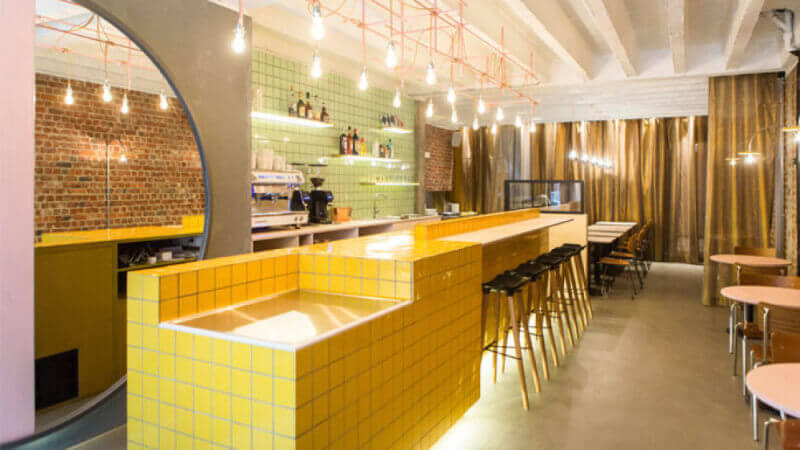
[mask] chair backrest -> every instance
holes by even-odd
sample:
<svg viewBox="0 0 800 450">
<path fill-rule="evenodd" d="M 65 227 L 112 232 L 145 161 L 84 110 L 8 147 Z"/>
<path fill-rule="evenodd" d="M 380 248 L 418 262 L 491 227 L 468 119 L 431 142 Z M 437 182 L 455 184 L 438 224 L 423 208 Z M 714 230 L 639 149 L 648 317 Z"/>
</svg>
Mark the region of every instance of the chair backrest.
<svg viewBox="0 0 800 450">
<path fill-rule="evenodd" d="M 765 343 L 765 349 L 769 347 L 770 343 L 767 337 L 777 332 L 800 334 L 800 306 L 796 307 L 789 307 L 776 305 L 760 301 L 759 306 L 764 312 L 762 325 L 764 329 Z"/>
<path fill-rule="evenodd" d="M 776 257 L 777 253 L 775 248 L 762 248 L 754 247 L 736 246 L 734 249 L 734 254 L 743 255 L 757 256 L 772 257 Z"/>
<path fill-rule="evenodd" d="M 770 286 L 796 289 L 800 289 L 800 277 L 794 276 L 787 276 L 747 272 L 742 272 L 740 276 L 740 284 L 745 285 Z"/>
<path fill-rule="evenodd" d="M 800 334 L 796 333 L 788 333 L 780 331 L 771 332 L 770 339 L 772 354 L 771 362 L 775 363 L 800 363 Z"/>
</svg>

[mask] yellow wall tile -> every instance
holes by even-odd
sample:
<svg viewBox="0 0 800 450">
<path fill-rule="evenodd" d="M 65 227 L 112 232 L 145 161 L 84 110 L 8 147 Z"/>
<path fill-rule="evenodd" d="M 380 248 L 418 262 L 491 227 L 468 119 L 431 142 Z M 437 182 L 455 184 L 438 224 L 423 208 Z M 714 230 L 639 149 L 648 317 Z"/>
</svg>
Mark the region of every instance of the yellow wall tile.
<svg viewBox="0 0 800 450">
<path fill-rule="evenodd" d="M 349 277 L 361 277 L 361 272 L 362 266 L 360 258 L 356 258 L 347 257 L 345 260 L 345 274 Z"/>
<path fill-rule="evenodd" d="M 158 327 L 154 325 L 142 325 L 142 347 L 149 349 L 154 350 L 158 349 Z"/>
<path fill-rule="evenodd" d="M 273 419 L 273 406 L 270 404 L 254 401 L 252 405 L 253 413 L 253 426 L 269 431 L 272 431 Z M 264 447 L 255 447 L 259 449 Z"/>
<path fill-rule="evenodd" d="M 150 301 L 143 301 L 142 304 L 142 322 L 148 324 L 157 324 L 160 322 L 159 315 L 159 303 L 154 302 Z"/>
<path fill-rule="evenodd" d="M 314 281 L 313 274 L 309 273 L 299 273 L 299 288 L 302 290 L 312 290 L 314 287 Z"/>
<path fill-rule="evenodd" d="M 176 360 L 176 380 L 186 383 L 192 383 L 193 379 L 193 362 L 190 358 L 178 357 Z"/>
<path fill-rule="evenodd" d="M 313 276 L 313 282 L 314 284 L 313 289 L 317 291 L 326 292 L 329 290 L 329 279 L 328 275 L 324 275 L 316 273 Z"/>
<path fill-rule="evenodd" d="M 349 277 L 345 277 L 345 294 L 350 295 L 361 295 L 361 279 L 357 278 Z"/>
<path fill-rule="evenodd" d="M 298 273 L 294 272 L 290 273 L 285 277 L 286 281 L 286 285 L 285 290 L 294 290 L 298 289 Z"/>
<path fill-rule="evenodd" d="M 157 376 L 144 374 L 142 376 L 142 395 L 148 398 L 154 399 L 158 399 L 158 380 Z"/>
<path fill-rule="evenodd" d="M 396 280 L 401 281 L 410 282 L 412 279 L 412 267 L 411 263 L 407 262 L 396 262 Z"/>
<path fill-rule="evenodd" d="M 281 258 L 284 258 L 286 262 L 286 273 L 290 273 L 297 272 L 299 263 L 297 254 L 291 254 Z"/>
<path fill-rule="evenodd" d="M 249 282 L 256 281 L 261 279 L 261 261 L 252 261 L 247 263 L 247 281 Z"/>
<path fill-rule="evenodd" d="M 330 273 L 336 275 L 343 275 L 345 272 L 345 266 L 344 257 L 340 256 L 330 256 Z"/>
<path fill-rule="evenodd" d="M 196 386 L 205 387 L 211 387 L 211 364 L 206 362 L 200 361 L 194 361 L 193 368 L 193 381 Z"/>
<path fill-rule="evenodd" d="M 159 278 L 159 300 L 165 300 L 178 297 L 178 275 L 172 275 L 170 276 L 166 276 Z"/>
<path fill-rule="evenodd" d="M 230 446 L 231 442 L 231 423 L 225 420 L 215 418 L 212 420 L 213 434 L 213 439 L 214 443 L 224 446 Z"/>
<path fill-rule="evenodd" d="M 215 268 L 209 268 L 207 269 L 203 269 L 198 271 L 198 291 L 201 292 L 210 291 L 215 289 Z"/>
<path fill-rule="evenodd" d="M 134 345 L 141 348 L 142 342 L 142 325 L 134 323 L 128 322 L 127 325 L 127 341 L 129 345 Z"/>
<path fill-rule="evenodd" d="M 158 423 L 159 406 L 157 401 L 150 399 L 143 399 L 142 417 L 145 422 Z"/>
<path fill-rule="evenodd" d="M 230 420 L 231 418 L 232 398 L 230 394 L 212 391 L 212 414 L 217 417 Z"/>
<path fill-rule="evenodd" d="M 326 255 L 314 255 L 314 273 L 329 273 L 329 257 Z"/>
<path fill-rule="evenodd" d="M 276 292 L 275 285 L 275 278 L 266 278 L 261 280 L 261 296 L 268 296 L 273 294 Z"/>
<path fill-rule="evenodd" d="M 176 430 L 180 433 L 191 435 L 193 434 L 193 415 L 191 411 L 184 410 L 177 407 L 176 412 Z M 181 448 L 186 448 L 184 447 L 178 447 Z"/>
<path fill-rule="evenodd" d="M 275 258 L 266 258 L 261 261 L 261 274 L 262 278 L 270 278 L 275 276 Z"/>
<path fill-rule="evenodd" d="M 299 255 L 299 272 L 312 273 L 314 270 L 314 259 L 313 255 L 301 254 L 303 255 Z"/>
<path fill-rule="evenodd" d="M 247 283 L 247 263 L 237 263 L 232 266 L 232 276 L 231 280 L 233 285 Z"/>
<path fill-rule="evenodd" d="M 159 406 L 159 417 L 157 423 L 162 427 L 173 429 L 175 428 L 175 408 L 172 406 L 167 404 L 161 403 Z"/>
<path fill-rule="evenodd" d="M 265 402 L 272 403 L 273 399 L 273 377 L 258 374 L 254 374 L 252 388 L 254 399 Z"/>
<path fill-rule="evenodd" d="M 158 353 L 154 351 L 144 350 L 142 352 L 142 372 L 154 375 L 158 375 Z"/>
<path fill-rule="evenodd" d="M 229 286 L 225 288 L 218 289 L 214 291 L 215 295 L 215 304 L 216 308 L 223 308 L 229 306 L 231 303 L 231 296 L 232 290 Z"/>
<path fill-rule="evenodd" d="M 176 405 L 182 408 L 193 409 L 193 389 L 190 384 L 182 383 L 176 383 Z M 190 428 L 191 426 L 191 418 L 190 420 Z"/>
<path fill-rule="evenodd" d="M 345 288 L 344 287 L 344 276 L 331 276 L 329 279 L 329 288 L 330 292 L 340 294 L 344 293 Z"/>
<path fill-rule="evenodd" d="M 206 414 L 211 414 L 211 390 L 201 387 L 194 387 L 194 407 L 196 411 Z M 197 420 L 198 415 L 195 415 L 195 420 Z"/>
<path fill-rule="evenodd" d="M 179 303 L 177 299 L 162 301 L 159 306 L 160 312 L 160 318 L 157 322 L 169 321 L 178 318 Z"/>
<path fill-rule="evenodd" d="M 126 320 L 134 322 L 141 322 L 142 318 L 142 301 L 129 298 L 126 301 L 126 305 L 127 315 Z"/>
<path fill-rule="evenodd" d="M 215 268 L 215 285 L 217 289 L 224 287 L 230 286 L 232 277 L 232 266 L 228 265 Z"/>
<path fill-rule="evenodd" d="M 181 272 L 179 275 L 179 296 L 185 296 L 197 293 L 198 278 L 197 271 L 188 271 L 186 272 Z"/>
<path fill-rule="evenodd" d="M 380 279 L 387 280 L 395 280 L 395 262 L 392 260 L 379 260 L 379 275 Z"/>
<path fill-rule="evenodd" d="M 232 291 L 231 304 L 237 304 L 243 302 L 247 300 L 247 284 L 237 284 L 232 287 Z"/>
<path fill-rule="evenodd" d="M 199 414 L 195 414 L 195 425 L 194 423 L 195 435 L 196 437 L 205 440 L 211 440 L 211 417 Z M 196 439 L 195 442 L 194 449 L 197 450 L 198 448 L 198 442 Z"/>
<path fill-rule="evenodd" d="M 295 436 L 295 411 L 294 409 L 279 407 L 276 406 L 274 410 L 274 424 L 275 432 L 287 436 Z"/>
<path fill-rule="evenodd" d="M 253 369 L 255 372 L 267 375 L 271 375 L 273 372 L 273 350 L 270 348 L 252 345 Z"/>
<path fill-rule="evenodd" d="M 127 416 L 140 419 L 142 418 L 142 407 L 143 399 L 140 397 L 129 393 L 127 396 L 127 400 L 126 404 L 127 408 Z"/>
<path fill-rule="evenodd" d="M 283 276 L 278 276 L 275 278 L 276 292 L 282 292 L 287 290 L 288 288 L 288 277 L 285 275 L 281 275 Z"/>
<path fill-rule="evenodd" d="M 200 292 L 197 297 L 198 301 L 198 312 L 202 312 L 209 311 L 215 309 L 215 295 L 214 291 Z"/>
<path fill-rule="evenodd" d="M 257 280 L 255 281 L 247 283 L 247 300 L 259 298 L 261 295 L 261 280 Z"/>
<path fill-rule="evenodd" d="M 294 408 L 296 404 L 295 382 L 293 380 L 281 378 L 275 378 L 274 383 L 274 400 L 276 405 Z"/>
<path fill-rule="evenodd" d="M 163 328 L 159 328 L 159 348 L 162 353 L 166 353 L 170 354 L 174 353 L 175 349 L 175 345 L 176 335 L 175 331 Z"/>
<path fill-rule="evenodd" d="M 378 281 L 374 279 L 362 279 L 362 288 L 361 295 L 373 297 L 378 295 Z"/>
<path fill-rule="evenodd" d="M 248 369 L 247 371 L 243 370 L 233 369 L 232 374 L 232 390 L 234 395 L 245 397 L 249 398 L 252 394 L 251 387 L 251 382 L 252 374 Z"/>
<path fill-rule="evenodd" d="M 231 392 L 232 388 L 231 381 L 231 371 L 230 367 L 214 364 L 212 367 L 212 386 L 215 390 L 225 392 Z"/>
<path fill-rule="evenodd" d="M 232 434 L 232 445 L 234 449 L 241 450 L 249 450 L 252 448 L 251 435 L 251 429 L 250 427 L 234 424 Z"/>
<path fill-rule="evenodd" d="M 274 350 L 274 372 L 276 376 L 287 378 L 295 378 L 295 367 L 294 352 L 279 350 Z"/>
<path fill-rule="evenodd" d="M 179 316 L 183 317 L 197 313 L 197 295 L 188 295 L 190 296 L 181 297 L 179 300 Z"/>
<path fill-rule="evenodd" d="M 362 261 L 362 276 L 365 278 L 369 278 L 378 279 L 378 264 L 377 260 L 373 259 L 363 258 Z"/>
<path fill-rule="evenodd" d="M 287 273 L 287 264 L 288 264 L 286 256 L 280 256 L 275 258 L 275 271 L 276 275 L 283 275 Z M 297 270 L 293 268 L 293 272 Z"/>
<path fill-rule="evenodd" d="M 159 356 L 159 375 L 162 377 L 175 378 L 175 364 L 176 366 L 175 356 L 172 354 L 167 354 L 161 353 Z"/>
<path fill-rule="evenodd" d="M 249 370 L 251 367 L 251 345 L 235 342 L 232 345 L 232 350 L 231 354 L 232 358 L 232 366 L 236 368 L 244 369 Z"/>
<path fill-rule="evenodd" d="M 138 348 L 129 345 L 127 349 L 127 368 L 130 370 L 141 370 L 142 364 L 142 350 Z"/>
<path fill-rule="evenodd" d="M 194 357 L 201 361 L 211 361 L 211 340 L 208 336 L 194 335 Z"/>
</svg>

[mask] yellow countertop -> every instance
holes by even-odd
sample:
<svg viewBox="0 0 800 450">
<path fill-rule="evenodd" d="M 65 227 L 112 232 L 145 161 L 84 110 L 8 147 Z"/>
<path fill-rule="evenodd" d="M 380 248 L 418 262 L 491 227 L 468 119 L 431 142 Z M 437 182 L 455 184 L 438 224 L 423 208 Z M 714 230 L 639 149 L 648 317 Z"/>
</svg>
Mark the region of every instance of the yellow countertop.
<svg viewBox="0 0 800 450">
<path fill-rule="evenodd" d="M 168 322 L 162 323 L 162 327 L 252 344 L 268 346 L 284 350 L 296 350 L 307 346 L 411 303 L 372 298 L 338 295 L 307 291 L 294 290 L 250 301 L 231 307 Z"/>
<path fill-rule="evenodd" d="M 203 234 L 203 227 L 175 225 L 173 226 L 149 226 L 105 229 L 46 233 L 42 235 L 42 242 L 35 244 L 36 248 L 89 244 L 108 242 L 128 242 L 187 237 Z"/>
<path fill-rule="evenodd" d="M 475 231 L 447 236 L 438 239 L 438 241 L 451 241 L 466 242 L 484 245 L 491 244 L 522 235 L 528 233 L 537 231 L 572 221 L 572 218 L 567 216 L 563 217 L 543 217 L 491 227 Z"/>
<path fill-rule="evenodd" d="M 372 258 L 400 261 L 413 261 L 469 247 L 473 243 L 439 240 L 416 240 L 413 229 L 371 236 L 367 236 L 354 239 L 328 242 L 302 248 L 305 254 L 325 254 L 333 256 Z"/>
</svg>

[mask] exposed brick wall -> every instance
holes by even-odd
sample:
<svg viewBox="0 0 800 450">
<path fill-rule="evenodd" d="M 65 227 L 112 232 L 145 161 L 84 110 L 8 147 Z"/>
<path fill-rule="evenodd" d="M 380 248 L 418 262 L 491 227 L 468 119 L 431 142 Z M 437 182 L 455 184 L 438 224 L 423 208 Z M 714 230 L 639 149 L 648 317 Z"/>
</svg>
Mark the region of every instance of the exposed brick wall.
<svg viewBox="0 0 800 450">
<path fill-rule="evenodd" d="M 174 99 L 169 99 L 169 110 L 159 110 L 159 96 L 135 91 L 128 92 L 130 112 L 125 116 L 120 111 L 123 91 L 112 88 L 113 100 L 105 104 L 100 97 L 101 85 L 78 81 L 71 82 L 75 103 L 69 107 L 63 103 L 67 83 L 65 79 L 37 73 L 36 86 L 35 226 L 38 237 L 42 232 L 106 228 L 106 143 L 109 143 L 111 199 L 110 226 L 115 227 L 178 224 L 183 215 L 202 214 L 204 210 L 204 188 L 200 157 L 189 122 L 180 104 Z M 124 154 L 127 162 L 120 160 Z"/>
<path fill-rule="evenodd" d="M 425 172 L 424 185 L 426 191 L 448 191 L 452 190 L 453 173 L 453 150 L 451 142 L 453 131 L 439 128 L 430 125 L 426 125 L 425 136 L 425 147 L 424 151 L 431 155 L 425 162 Z"/>
</svg>

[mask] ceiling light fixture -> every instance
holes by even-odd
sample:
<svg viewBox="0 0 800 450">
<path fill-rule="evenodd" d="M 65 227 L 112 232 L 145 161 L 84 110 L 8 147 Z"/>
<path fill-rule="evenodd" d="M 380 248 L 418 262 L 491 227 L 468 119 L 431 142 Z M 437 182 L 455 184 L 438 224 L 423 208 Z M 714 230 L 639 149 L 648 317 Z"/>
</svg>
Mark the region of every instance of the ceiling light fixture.
<svg viewBox="0 0 800 450">
<path fill-rule="evenodd" d="M 492 135 L 496 135 L 497 133 L 497 124 L 495 123 L 493 123 L 491 127 L 491 133 Z"/>
<path fill-rule="evenodd" d="M 447 97 L 447 101 L 452 105 L 455 103 L 456 99 L 456 95 L 454 87 L 452 83 L 451 83 L 448 90 Z"/>
<path fill-rule="evenodd" d="M 168 103 L 167 98 L 163 89 L 162 89 L 160 93 L 160 103 L 159 105 L 161 110 L 167 110 L 168 108 Z"/>
<path fill-rule="evenodd" d="M 515 127 L 520 128 L 522 127 L 522 121 L 519 115 L 518 114 L 515 118 Z"/>
<path fill-rule="evenodd" d="M 74 100 L 73 91 L 71 87 L 71 82 L 68 81 L 66 92 L 64 99 L 64 103 L 67 105 L 72 105 L 74 104 Z"/>
<path fill-rule="evenodd" d="M 246 47 L 245 38 L 245 29 L 242 21 L 240 20 L 237 24 L 234 33 L 234 38 L 231 44 L 231 48 L 235 53 L 239 54 L 243 53 Z"/>
<path fill-rule="evenodd" d="M 483 115 L 486 111 L 486 105 L 481 95 L 479 97 L 477 110 L 478 114 Z"/>
<path fill-rule="evenodd" d="M 362 71 L 359 79 L 359 83 L 358 86 L 361 91 L 365 91 L 368 87 L 367 73 L 366 66 L 362 69 Z"/>
<path fill-rule="evenodd" d="M 569 152 L 568 157 L 569 160 L 576 160 L 578 159 L 578 155 L 577 151 L 573 149 Z"/>
<path fill-rule="evenodd" d="M 474 130 L 478 130 L 479 126 L 479 124 L 477 116 L 477 114 L 474 118 L 472 125 L 472 129 Z"/>
<path fill-rule="evenodd" d="M 321 62 L 318 50 L 315 50 L 313 56 L 312 60 L 311 73 L 312 78 L 320 78 L 322 71 Z"/>
<path fill-rule="evenodd" d="M 105 80 L 105 81 L 102 88 L 102 100 L 107 103 L 111 101 L 112 99 L 111 89 L 108 80 Z"/>
<path fill-rule="evenodd" d="M 432 101 L 432 99 L 429 99 L 428 105 L 427 105 L 425 114 L 426 118 L 431 118 L 434 114 L 434 109 Z"/>
<path fill-rule="evenodd" d="M 581 157 L 581 162 L 587 163 L 590 159 L 589 155 L 587 153 L 583 153 Z"/>
<path fill-rule="evenodd" d="M 504 114 L 501 106 L 499 106 L 497 107 L 496 116 L 496 120 L 499 122 L 503 120 L 504 118 Z"/>
<path fill-rule="evenodd" d="M 400 108 L 401 104 L 401 101 L 400 92 L 399 88 L 396 88 L 395 95 L 393 101 L 393 106 L 396 108 Z"/>
<path fill-rule="evenodd" d="M 394 69 L 398 64 L 394 41 L 390 40 L 387 45 L 386 58 L 386 64 L 390 69 Z"/>
<path fill-rule="evenodd" d="M 456 124 L 458 121 L 457 113 L 455 108 L 452 109 L 451 118 L 451 123 Z"/>
<path fill-rule="evenodd" d="M 437 78 L 434 66 L 433 61 L 430 61 L 428 64 L 426 74 L 426 82 L 428 85 L 432 85 L 436 84 L 437 80 Z"/>
<path fill-rule="evenodd" d="M 754 164 L 756 161 L 756 156 L 752 154 L 749 154 L 744 157 L 744 163 L 750 165 Z"/>
<path fill-rule="evenodd" d="M 315 1 L 312 10 L 312 20 L 311 35 L 313 40 L 319 41 L 324 37 L 325 31 L 323 23 L 323 19 L 320 6 L 319 1 Z"/>
<path fill-rule="evenodd" d="M 124 154 L 120 156 L 119 161 L 120 163 L 124 163 L 123 164 L 127 162 L 127 159 L 125 155 Z"/>
<path fill-rule="evenodd" d="M 123 114 L 128 114 L 129 112 L 129 107 L 127 93 L 125 93 L 123 97 L 122 105 L 119 111 Z"/>
<path fill-rule="evenodd" d="M 536 123 L 532 120 L 530 123 L 530 132 L 535 134 L 537 129 Z"/>
</svg>

